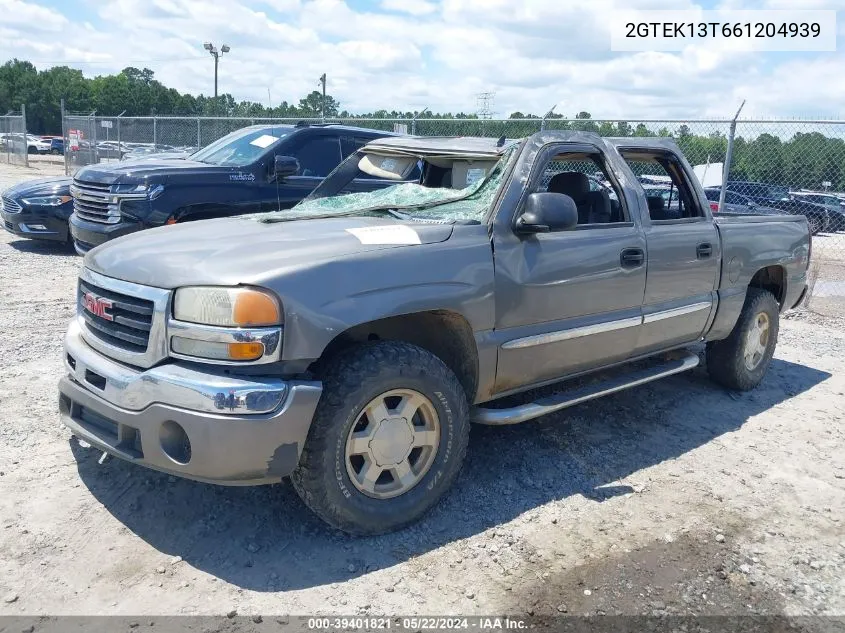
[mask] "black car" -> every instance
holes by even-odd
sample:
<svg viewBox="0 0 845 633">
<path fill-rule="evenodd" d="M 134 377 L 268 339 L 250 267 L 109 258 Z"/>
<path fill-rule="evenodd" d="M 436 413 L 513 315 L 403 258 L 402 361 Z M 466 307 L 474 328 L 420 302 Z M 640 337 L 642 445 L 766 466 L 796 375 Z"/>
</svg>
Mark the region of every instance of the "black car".
<svg viewBox="0 0 845 633">
<path fill-rule="evenodd" d="M 779 200 L 788 198 L 789 192 L 789 187 L 785 186 L 766 183 L 746 181 L 727 181 L 727 189 L 754 201 L 755 203 L 764 205 L 773 200 Z"/>
<path fill-rule="evenodd" d="M 73 210 L 72 199 L 70 193 L 71 178 L 62 177 L 30 180 L 8 188 L 2 193 L 0 211 L 5 229 L 17 236 L 34 239 L 64 242 L 69 241 L 68 220 Z"/>
<path fill-rule="evenodd" d="M 835 232 L 845 230 L 845 203 L 839 198 L 831 194 L 798 191 L 789 193 L 790 199 L 813 203 L 824 206 L 828 211 L 830 223 L 826 230 L 831 232 Z"/>
<path fill-rule="evenodd" d="M 306 197 L 344 158 L 371 140 L 394 134 L 387 132 L 329 124 L 325 125 L 255 125 L 233 132 L 185 158 L 152 159 L 86 166 L 76 173 L 71 190 L 74 200 L 74 212 L 70 220 L 70 228 L 76 250 L 81 253 L 108 240 L 143 229 L 181 222 L 290 208 Z M 361 175 L 353 181 L 350 192 L 378 189 L 396 183 Z M 416 181 L 419 173 L 412 173 L 408 179 Z"/>
<path fill-rule="evenodd" d="M 758 207 L 766 207 L 782 214 L 803 215 L 807 218 L 808 226 L 811 234 L 814 235 L 822 231 L 828 230 L 832 223 L 830 212 L 822 205 L 789 198 L 789 188 L 784 186 L 742 181 L 728 181 L 726 195 L 731 194 L 738 195 L 745 202 L 737 202 L 741 206 L 748 206 L 749 201 Z M 705 191 L 718 191 L 718 188 L 709 188 Z M 754 210 L 753 214 L 760 214 L 760 210 Z M 718 203 L 718 195 L 714 200 Z"/>
</svg>

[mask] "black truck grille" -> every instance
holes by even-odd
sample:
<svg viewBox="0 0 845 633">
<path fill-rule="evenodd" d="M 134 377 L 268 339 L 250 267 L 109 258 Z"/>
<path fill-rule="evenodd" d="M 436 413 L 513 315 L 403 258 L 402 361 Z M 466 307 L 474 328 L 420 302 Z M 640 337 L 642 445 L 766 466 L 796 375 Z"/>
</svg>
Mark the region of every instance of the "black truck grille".
<svg viewBox="0 0 845 633">
<path fill-rule="evenodd" d="M 104 342 L 131 352 L 144 353 L 148 346 L 155 304 L 149 300 L 132 297 L 98 287 L 88 282 L 80 280 L 78 292 L 79 313 L 84 320 L 90 333 Z"/>
<path fill-rule="evenodd" d="M 73 204 L 74 210 L 79 218 L 86 220 L 108 224 L 114 224 L 120 222 L 120 213 L 117 204 L 110 204 L 111 193 L 109 185 L 95 183 L 74 179 L 73 184 Z"/>
</svg>

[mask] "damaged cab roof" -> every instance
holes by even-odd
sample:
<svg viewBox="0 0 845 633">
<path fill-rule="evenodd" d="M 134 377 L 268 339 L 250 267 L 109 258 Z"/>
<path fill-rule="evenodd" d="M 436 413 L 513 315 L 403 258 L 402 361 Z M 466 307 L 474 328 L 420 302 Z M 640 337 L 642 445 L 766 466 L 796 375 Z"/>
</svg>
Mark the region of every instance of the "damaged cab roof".
<svg viewBox="0 0 845 633">
<path fill-rule="evenodd" d="M 497 160 L 512 146 L 521 139 L 501 139 L 482 137 L 418 137 L 400 136 L 382 138 L 372 141 L 365 146 L 365 152 L 383 155 L 412 155 L 418 157 L 445 157 L 478 158 L 492 160 Z"/>
</svg>

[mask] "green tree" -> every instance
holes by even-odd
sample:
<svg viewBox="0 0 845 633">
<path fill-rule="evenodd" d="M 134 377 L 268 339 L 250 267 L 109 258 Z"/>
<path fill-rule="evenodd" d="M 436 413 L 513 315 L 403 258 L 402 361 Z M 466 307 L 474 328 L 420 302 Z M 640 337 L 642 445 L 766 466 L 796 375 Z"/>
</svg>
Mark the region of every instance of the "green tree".
<svg viewBox="0 0 845 633">
<path fill-rule="evenodd" d="M 313 117 L 318 117 L 322 114 L 323 98 L 322 93 L 316 90 L 299 100 L 297 108 L 297 115 L 308 118 Z M 327 94 L 325 98 L 325 117 L 337 117 L 339 110 L 339 104 L 332 96 Z"/>
</svg>

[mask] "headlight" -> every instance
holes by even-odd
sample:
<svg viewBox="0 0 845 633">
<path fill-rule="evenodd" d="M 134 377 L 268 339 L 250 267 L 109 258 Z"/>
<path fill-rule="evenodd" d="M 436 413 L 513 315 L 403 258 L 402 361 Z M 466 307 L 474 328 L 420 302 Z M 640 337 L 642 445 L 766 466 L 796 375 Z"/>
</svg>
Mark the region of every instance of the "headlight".
<svg viewBox="0 0 845 633">
<path fill-rule="evenodd" d="M 24 198 L 22 200 L 25 204 L 35 206 L 59 206 L 72 200 L 72 196 L 66 195 L 64 196 L 48 196 Z"/>
<path fill-rule="evenodd" d="M 174 301 L 174 316 L 177 320 L 207 325 L 236 327 L 281 325 L 282 321 L 282 311 L 278 301 L 269 292 L 248 288 L 206 287 L 187 287 L 176 290 Z"/>
<path fill-rule="evenodd" d="M 150 199 L 155 199 L 163 192 L 164 186 L 160 184 L 154 185 L 143 183 L 139 184 L 119 184 L 111 186 L 111 193 L 123 197 L 147 197 Z"/>
</svg>

